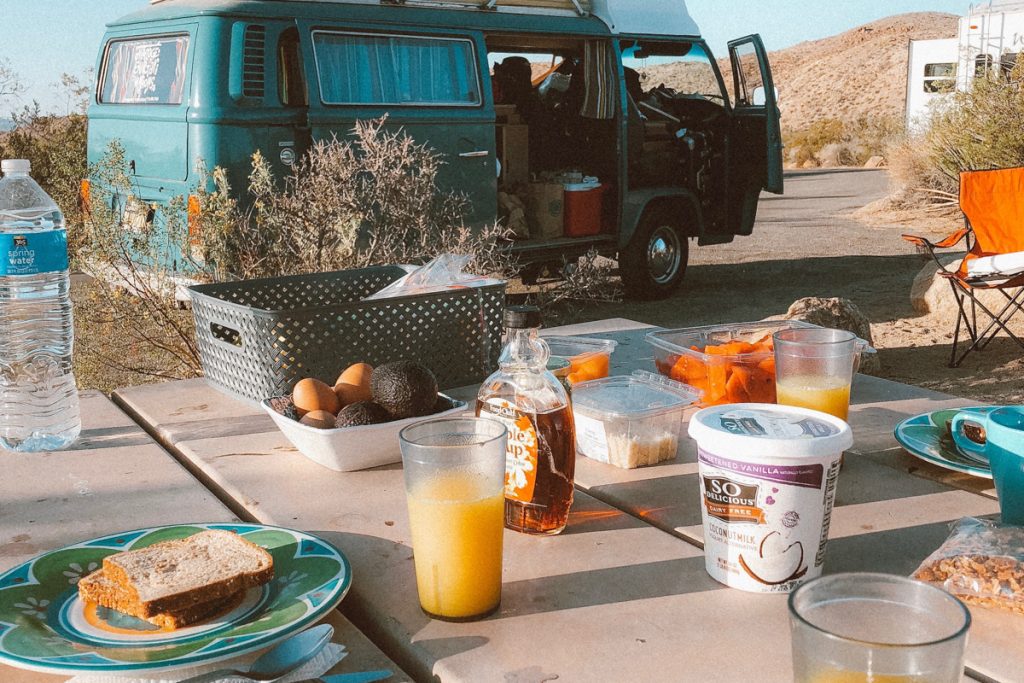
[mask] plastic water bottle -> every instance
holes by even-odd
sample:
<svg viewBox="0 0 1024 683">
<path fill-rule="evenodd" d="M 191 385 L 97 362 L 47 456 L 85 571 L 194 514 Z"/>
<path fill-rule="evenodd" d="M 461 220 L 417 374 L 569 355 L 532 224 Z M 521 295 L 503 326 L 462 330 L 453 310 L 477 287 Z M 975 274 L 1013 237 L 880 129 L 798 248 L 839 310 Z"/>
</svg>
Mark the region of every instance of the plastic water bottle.
<svg viewBox="0 0 1024 683">
<path fill-rule="evenodd" d="M 0 447 L 16 451 L 40 451 L 61 449 L 73 443 L 81 430 L 78 395 L 72 369 L 73 332 L 66 231 L 63 215 L 54 201 L 30 176 L 30 162 L 26 160 L 3 160 L 0 165 L 3 176 L 0 180 Z"/>
</svg>

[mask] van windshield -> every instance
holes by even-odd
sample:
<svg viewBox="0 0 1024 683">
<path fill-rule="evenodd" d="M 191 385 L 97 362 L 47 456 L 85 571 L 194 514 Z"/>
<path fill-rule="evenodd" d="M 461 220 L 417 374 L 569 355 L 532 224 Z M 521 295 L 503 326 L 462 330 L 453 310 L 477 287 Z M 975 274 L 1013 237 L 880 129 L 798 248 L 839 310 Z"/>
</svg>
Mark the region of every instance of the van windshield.
<svg viewBox="0 0 1024 683">
<path fill-rule="evenodd" d="M 189 40 L 188 35 L 163 35 L 110 41 L 105 52 L 99 101 L 103 103 L 122 104 L 181 104 L 183 96 Z"/>
<path fill-rule="evenodd" d="M 624 41 L 622 45 L 623 65 L 638 73 L 645 90 L 663 85 L 681 94 L 698 96 L 723 103 L 727 100 L 711 58 L 703 46 L 696 43 L 674 43 L 651 41 Z"/>
</svg>

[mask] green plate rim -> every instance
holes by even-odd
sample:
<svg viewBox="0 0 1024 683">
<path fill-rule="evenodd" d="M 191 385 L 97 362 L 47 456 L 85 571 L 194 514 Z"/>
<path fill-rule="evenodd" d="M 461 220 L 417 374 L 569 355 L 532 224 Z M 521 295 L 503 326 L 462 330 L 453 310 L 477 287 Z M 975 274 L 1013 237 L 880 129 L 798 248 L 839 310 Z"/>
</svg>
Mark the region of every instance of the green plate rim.
<svg viewBox="0 0 1024 683">
<path fill-rule="evenodd" d="M 971 407 L 942 409 L 916 415 L 900 422 L 894 430 L 894 436 L 901 447 L 914 457 L 945 469 L 986 479 L 992 479 L 993 475 L 990 468 L 978 464 L 974 465 L 957 462 L 944 457 L 937 457 L 930 453 L 920 450 L 902 433 L 909 426 L 930 428 L 936 430 L 946 429 L 936 424 L 932 417 L 940 413 L 957 412 L 968 410 L 993 410 L 994 406 L 969 406 Z"/>
<path fill-rule="evenodd" d="M 69 663 L 49 664 L 36 659 L 7 653 L 3 645 L 6 635 L 14 629 L 0 630 L 0 663 L 28 671 L 67 676 L 112 673 L 127 675 L 139 673 L 156 673 L 209 664 L 234 658 L 278 643 L 317 621 L 337 607 L 347 594 L 352 584 L 352 566 L 344 553 L 332 543 L 313 533 L 289 528 L 252 522 L 197 522 L 144 527 L 107 534 L 69 544 L 40 554 L 0 573 L 0 581 L 19 570 L 30 569 L 34 564 L 51 555 L 85 545 L 130 534 L 146 535 L 153 532 L 186 527 L 202 529 L 249 529 L 240 536 L 263 531 L 278 531 L 295 535 L 298 541 L 305 537 L 314 539 L 334 552 L 334 559 L 340 562 L 342 579 L 332 593 L 319 604 L 294 621 L 268 633 L 252 637 L 205 654 L 190 653 L 180 657 L 147 664 L 138 662 L 81 664 Z M 209 643 L 215 642 L 220 634 L 213 634 Z M 166 647 L 166 642 L 153 647 Z M 242 626 L 248 622 L 242 621 L 236 625 Z M 302 594 L 307 595 L 316 588 Z"/>
</svg>

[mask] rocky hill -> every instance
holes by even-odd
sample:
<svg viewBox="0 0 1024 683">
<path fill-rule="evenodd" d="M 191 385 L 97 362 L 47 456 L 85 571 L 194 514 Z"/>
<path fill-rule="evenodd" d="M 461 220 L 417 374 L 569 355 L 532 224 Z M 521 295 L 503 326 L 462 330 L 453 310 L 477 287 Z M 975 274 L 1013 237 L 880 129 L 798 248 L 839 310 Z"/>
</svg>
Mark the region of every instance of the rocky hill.
<svg viewBox="0 0 1024 683">
<path fill-rule="evenodd" d="M 783 115 L 783 128 L 793 131 L 802 130 L 817 120 L 836 118 L 853 122 L 861 117 L 903 117 L 905 106 L 908 44 L 911 39 L 949 38 L 956 36 L 958 19 L 954 14 L 923 12 L 897 15 L 873 22 L 832 37 L 806 42 L 771 53 L 770 57 Z M 681 84 L 686 75 L 682 64 L 664 64 L 644 70 L 649 74 L 648 86 L 663 82 L 670 86 Z M 728 66 L 722 63 L 723 72 L 727 73 Z"/>
</svg>

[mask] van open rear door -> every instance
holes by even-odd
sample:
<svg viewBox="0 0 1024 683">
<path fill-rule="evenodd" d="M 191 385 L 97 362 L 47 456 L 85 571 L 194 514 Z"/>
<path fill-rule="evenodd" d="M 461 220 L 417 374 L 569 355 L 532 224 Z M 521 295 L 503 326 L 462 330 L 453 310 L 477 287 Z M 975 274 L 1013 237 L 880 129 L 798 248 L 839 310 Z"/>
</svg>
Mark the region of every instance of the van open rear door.
<svg viewBox="0 0 1024 683">
<path fill-rule="evenodd" d="M 764 161 L 764 172 L 763 189 L 776 194 L 783 193 L 783 168 L 780 114 L 770 65 L 760 36 L 752 35 L 728 43 L 733 74 L 735 104 L 734 113 L 749 137 L 739 142 L 751 144 L 743 152 Z M 765 149 L 764 157 L 759 153 L 760 149 Z"/>
</svg>

